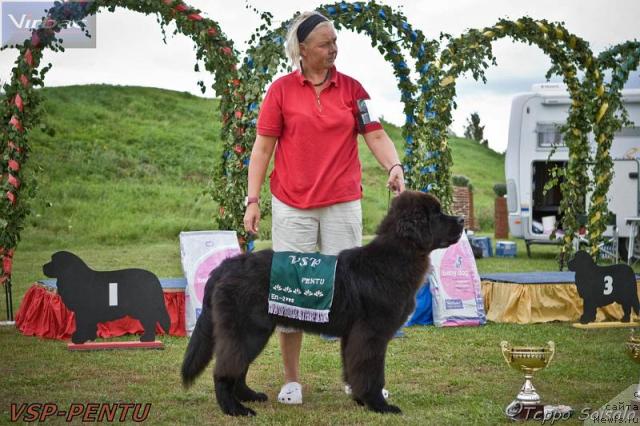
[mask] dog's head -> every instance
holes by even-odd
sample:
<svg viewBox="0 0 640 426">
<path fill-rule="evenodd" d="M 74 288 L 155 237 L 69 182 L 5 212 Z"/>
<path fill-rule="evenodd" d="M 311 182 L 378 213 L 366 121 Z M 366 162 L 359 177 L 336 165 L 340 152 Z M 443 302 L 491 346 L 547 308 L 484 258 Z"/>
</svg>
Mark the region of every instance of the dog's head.
<svg viewBox="0 0 640 426">
<path fill-rule="evenodd" d="M 388 213 L 379 226 L 377 235 L 400 238 L 412 243 L 418 249 L 428 251 L 441 248 L 445 248 L 457 242 L 461 236 L 464 226 L 464 221 L 462 217 L 446 215 L 442 212 L 440 204 L 437 198 L 429 194 L 415 191 L 405 191 L 394 199 Z"/>
<path fill-rule="evenodd" d="M 66 275 L 79 272 L 82 269 L 87 268 L 86 264 L 77 256 L 75 254 L 65 251 L 60 251 L 53 254 L 50 262 L 43 265 L 43 272 L 45 276 L 52 278 L 57 278 L 59 279 Z"/>
<path fill-rule="evenodd" d="M 594 265 L 593 259 L 591 257 L 586 251 L 582 250 L 576 252 L 574 256 L 567 264 L 568 270 L 575 272 L 579 269 L 581 270 L 589 267 Z"/>
<path fill-rule="evenodd" d="M 70 309 L 75 303 L 74 294 L 76 293 L 73 288 L 86 283 L 87 279 L 87 274 L 90 270 L 86 264 L 75 254 L 65 251 L 60 251 L 53 254 L 50 262 L 43 265 L 43 272 L 45 276 L 57 279 L 57 291 L 63 299 L 65 303 Z"/>
<path fill-rule="evenodd" d="M 568 270 L 575 272 L 592 269 L 595 265 L 590 255 L 585 250 L 579 250 L 567 264 Z M 579 296 L 584 299 L 589 298 L 596 289 L 592 288 L 587 281 L 589 277 L 586 273 L 580 275 L 576 274 L 575 284 Z"/>
</svg>

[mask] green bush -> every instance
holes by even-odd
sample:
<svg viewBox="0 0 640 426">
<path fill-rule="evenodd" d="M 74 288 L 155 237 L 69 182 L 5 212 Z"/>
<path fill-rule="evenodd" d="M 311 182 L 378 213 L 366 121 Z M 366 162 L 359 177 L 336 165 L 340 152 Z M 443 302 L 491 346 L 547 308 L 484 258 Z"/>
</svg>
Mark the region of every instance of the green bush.
<svg viewBox="0 0 640 426">
<path fill-rule="evenodd" d="M 470 181 L 469 178 L 463 175 L 453 175 L 451 179 L 452 180 L 452 184 L 457 187 L 467 187 L 467 189 L 470 185 Z"/>
<path fill-rule="evenodd" d="M 506 184 L 502 183 L 498 183 L 493 186 L 493 190 L 496 195 L 496 197 L 500 198 L 505 196 L 507 192 L 507 189 Z"/>
</svg>

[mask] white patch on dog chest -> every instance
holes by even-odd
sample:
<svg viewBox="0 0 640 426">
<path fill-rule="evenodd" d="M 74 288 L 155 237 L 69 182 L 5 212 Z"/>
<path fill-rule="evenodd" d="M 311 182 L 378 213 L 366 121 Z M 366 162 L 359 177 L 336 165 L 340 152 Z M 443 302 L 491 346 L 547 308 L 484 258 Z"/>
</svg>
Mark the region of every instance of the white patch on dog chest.
<svg viewBox="0 0 640 426">
<path fill-rule="evenodd" d="M 109 306 L 118 306 L 118 283 L 109 283 Z"/>
</svg>

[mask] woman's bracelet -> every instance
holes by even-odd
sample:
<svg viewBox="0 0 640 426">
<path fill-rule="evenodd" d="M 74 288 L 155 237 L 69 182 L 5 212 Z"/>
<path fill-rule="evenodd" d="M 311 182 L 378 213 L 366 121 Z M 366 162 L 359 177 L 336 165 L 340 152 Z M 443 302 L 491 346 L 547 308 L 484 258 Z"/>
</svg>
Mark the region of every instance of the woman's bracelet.
<svg viewBox="0 0 640 426">
<path fill-rule="evenodd" d="M 392 170 L 396 167 L 402 167 L 402 164 L 401 163 L 397 163 L 393 165 L 389 168 L 388 173 L 390 175 Z"/>
</svg>

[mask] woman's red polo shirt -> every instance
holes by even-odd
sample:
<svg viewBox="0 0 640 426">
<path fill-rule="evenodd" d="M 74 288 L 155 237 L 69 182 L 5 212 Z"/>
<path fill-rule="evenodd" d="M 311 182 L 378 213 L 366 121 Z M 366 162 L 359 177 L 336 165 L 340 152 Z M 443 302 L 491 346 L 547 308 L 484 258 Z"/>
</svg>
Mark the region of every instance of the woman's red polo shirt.
<svg viewBox="0 0 640 426">
<path fill-rule="evenodd" d="M 262 104 L 257 124 L 258 135 L 277 137 L 273 171 L 270 177 L 271 193 L 286 204 L 296 208 L 307 209 L 328 206 L 336 203 L 356 200 L 362 198 L 361 167 L 358 155 L 357 136 L 359 132 L 357 100 L 370 98 L 359 82 L 352 78 L 339 72 L 332 67 L 330 83 L 317 97 L 313 84 L 304 78 L 300 71 L 295 71 L 274 81 L 267 93 Z M 371 122 L 362 129 L 362 134 L 383 128 L 378 122 Z"/>
</svg>

